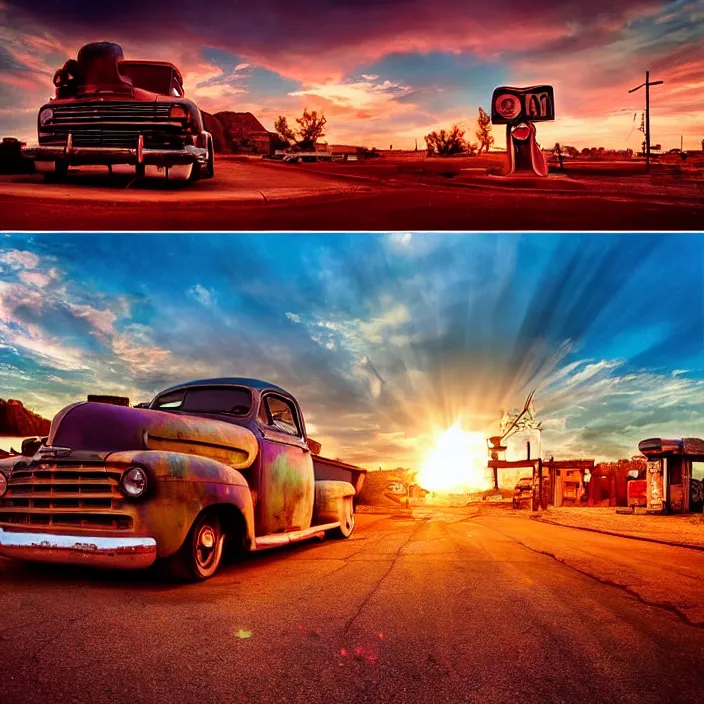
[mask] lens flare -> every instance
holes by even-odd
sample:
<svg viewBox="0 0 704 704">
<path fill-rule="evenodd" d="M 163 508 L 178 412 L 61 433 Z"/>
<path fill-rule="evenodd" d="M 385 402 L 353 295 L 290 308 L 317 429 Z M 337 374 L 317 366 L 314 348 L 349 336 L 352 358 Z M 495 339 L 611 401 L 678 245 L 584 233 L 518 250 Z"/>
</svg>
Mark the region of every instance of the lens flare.
<svg viewBox="0 0 704 704">
<path fill-rule="evenodd" d="M 435 445 L 422 462 L 418 477 L 418 484 L 424 489 L 435 492 L 458 492 L 487 489 L 491 487 L 491 481 L 488 475 L 487 465 L 488 453 L 486 440 L 482 432 L 464 431 L 458 422 L 440 435 Z"/>
</svg>

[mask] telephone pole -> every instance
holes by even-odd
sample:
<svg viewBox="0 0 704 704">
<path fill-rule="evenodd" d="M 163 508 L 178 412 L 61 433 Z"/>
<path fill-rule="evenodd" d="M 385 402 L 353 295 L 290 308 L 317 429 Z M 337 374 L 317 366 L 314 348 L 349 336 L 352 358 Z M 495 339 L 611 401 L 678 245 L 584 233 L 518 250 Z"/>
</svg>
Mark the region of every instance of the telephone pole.
<svg viewBox="0 0 704 704">
<path fill-rule="evenodd" d="M 628 91 L 630 93 L 636 92 L 645 86 L 645 135 L 646 171 L 649 171 L 650 165 L 650 153 L 651 149 L 650 134 L 650 88 L 651 86 L 663 84 L 663 81 L 657 81 L 651 82 L 649 78 L 649 71 L 646 71 L 646 79 L 644 83 Z"/>
</svg>

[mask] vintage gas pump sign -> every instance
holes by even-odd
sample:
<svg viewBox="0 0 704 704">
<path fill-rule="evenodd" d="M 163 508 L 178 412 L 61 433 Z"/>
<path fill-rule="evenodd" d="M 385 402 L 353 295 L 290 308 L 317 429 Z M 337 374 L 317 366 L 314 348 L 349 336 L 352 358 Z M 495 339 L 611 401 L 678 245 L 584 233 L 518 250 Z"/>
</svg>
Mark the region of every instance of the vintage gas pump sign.
<svg viewBox="0 0 704 704">
<path fill-rule="evenodd" d="M 515 173 L 532 174 L 540 176 L 547 176 L 548 170 L 547 161 L 536 140 L 536 131 L 535 122 L 555 120 L 554 89 L 549 85 L 539 85 L 526 88 L 519 88 L 503 86 L 495 89 L 492 98 L 492 124 L 506 124 L 507 134 L 507 152 L 510 160 L 507 175 Z"/>
<path fill-rule="evenodd" d="M 664 508 L 664 492 L 663 469 L 664 462 L 661 458 L 647 461 L 647 508 L 658 510 Z"/>
</svg>

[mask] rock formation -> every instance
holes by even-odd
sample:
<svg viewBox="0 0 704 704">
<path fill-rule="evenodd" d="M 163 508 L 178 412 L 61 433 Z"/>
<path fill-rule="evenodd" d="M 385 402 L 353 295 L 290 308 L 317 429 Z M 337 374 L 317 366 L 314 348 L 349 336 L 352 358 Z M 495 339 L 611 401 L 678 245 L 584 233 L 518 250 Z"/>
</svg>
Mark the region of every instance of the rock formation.
<svg viewBox="0 0 704 704">
<path fill-rule="evenodd" d="M 26 409 L 20 401 L 14 399 L 4 400 L 0 399 L 0 436 L 15 437 L 45 436 L 49 434 L 50 421 Z"/>
</svg>

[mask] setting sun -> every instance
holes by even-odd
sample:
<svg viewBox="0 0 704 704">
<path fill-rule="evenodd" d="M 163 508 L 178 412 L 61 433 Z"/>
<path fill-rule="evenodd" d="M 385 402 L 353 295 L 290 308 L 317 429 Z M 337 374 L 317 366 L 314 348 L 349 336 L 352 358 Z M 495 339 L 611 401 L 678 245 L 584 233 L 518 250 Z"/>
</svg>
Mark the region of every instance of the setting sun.
<svg viewBox="0 0 704 704">
<path fill-rule="evenodd" d="M 421 487 L 430 491 L 443 492 L 490 489 L 491 484 L 487 474 L 487 444 L 483 433 L 463 430 L 458 422 L 439 436 L 434 447 L 430 450 L 423 462 L 418 477 L 418 482 Z"/>
</svg>

